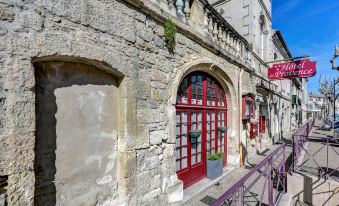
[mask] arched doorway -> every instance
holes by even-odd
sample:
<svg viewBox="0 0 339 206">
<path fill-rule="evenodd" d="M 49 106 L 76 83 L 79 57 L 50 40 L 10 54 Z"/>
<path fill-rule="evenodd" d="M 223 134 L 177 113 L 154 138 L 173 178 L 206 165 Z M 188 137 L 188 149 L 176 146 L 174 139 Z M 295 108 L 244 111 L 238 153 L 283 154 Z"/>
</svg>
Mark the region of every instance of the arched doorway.
<svg viewBox="0 0 339 206">
<path fill-rule="evenodd" d="M 120 95 L 119 86 L 123 76 L 116 72 L 109 72 L 110 68 L 101 62 L 84 58 L 76 58 L 64 56 L 39 57 L 33 61 L 35 69 L 35 100 L 36 121 L 34 165 L 35 181 L 34 201 L 35 205 L 95 205 L 99 194 L 104 200 L 118 191 L 113 188 L 119 183 L 117 178 L 118 168 L 118 158 L 119 101 Z M 102 180 L 108 177 L 108 181 Z"/>
<path fill-rule="evenodd" d="M 219 132 L 218 128 L 223 127 L 227 127 L 227 103 L 225 91 L 217 80 L 208 74 L 203 72 L 193 72 L 184 78 L 181 83 L 177 92 L 176 115 L 176 169 L 178 177 L 184 182 L 184 189 L 200 180 L 206 176 L 206 163 L 207 155 L 212 153 L 223 152 L 223 164 L 226 165 L 227 159 L 227 137 L 226 133 Z M 195 140 L 189 136 L 190 130 L 197 130 L 201 131 L 201 135 Z"/>
</svg>

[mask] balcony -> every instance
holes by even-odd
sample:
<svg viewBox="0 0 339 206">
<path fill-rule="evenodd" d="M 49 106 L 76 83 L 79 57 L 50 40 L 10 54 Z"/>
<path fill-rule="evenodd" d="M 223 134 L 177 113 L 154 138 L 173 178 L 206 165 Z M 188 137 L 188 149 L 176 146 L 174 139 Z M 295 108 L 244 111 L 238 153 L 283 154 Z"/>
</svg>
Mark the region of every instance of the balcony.
<svg viewBox="0 0 339 206">
<path fill-rule="evenodd" d="M 145 8 L 151 9 L 151 10 L 159 15 L 163 18 L 170 18 L 178 28 L 179 31 L 196 40 L 201 40 L 200 43 L 204 43 L 218 52 L 239 63 L 248 67 L 251 67 L 252 52 L 252 46 L 209 4 L 207 0 L 197 0 L 193 1 L 185 0 L 140 0 Z"/>
</svg>

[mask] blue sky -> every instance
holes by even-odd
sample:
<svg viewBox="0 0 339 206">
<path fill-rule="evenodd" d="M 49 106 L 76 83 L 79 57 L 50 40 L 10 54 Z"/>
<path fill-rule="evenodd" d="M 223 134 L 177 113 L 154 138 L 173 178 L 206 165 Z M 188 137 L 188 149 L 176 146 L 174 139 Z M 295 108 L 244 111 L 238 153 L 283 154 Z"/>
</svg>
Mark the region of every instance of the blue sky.
<svg viewBox="0 0 339 206">
<path fill-rule="evenodd" d="M 273 0 L 273 28 L 281 31 L 290 50 L 294 56 L 310 55 L 312 60 L 317 60 L 317 75 L 309 79 L 308 86 L 308 92 L 317 92 L 317 90 L 319 75 L 325 76 L 333 78 L 339 75 L 339 71 L 335 71 L 331 70 L 331 65 L 328 61 L 333 57 L 334 51 L 334 45 L 339 43 L 339 0 Z M 339 57 L 337 60 L 337 64 L 339 67 Z"/>
</svg>

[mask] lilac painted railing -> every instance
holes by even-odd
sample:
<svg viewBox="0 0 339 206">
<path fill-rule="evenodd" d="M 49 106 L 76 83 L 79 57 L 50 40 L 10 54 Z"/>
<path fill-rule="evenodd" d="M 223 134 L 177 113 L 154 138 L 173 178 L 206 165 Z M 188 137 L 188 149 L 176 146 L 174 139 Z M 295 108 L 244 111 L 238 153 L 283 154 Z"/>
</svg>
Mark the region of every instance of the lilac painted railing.
<svg viewBox="0 0 339 206">
<path fill-rule="evenodd" d="M 307 141 L 311 131 L 314 124 L 314 120 L 310 120 L 300 128 L 295 131 L 292 135 L 293 149 L 293 155 L 292 168 L 293 172 L 294 172 L 298 164 L 298 161 L 304 146 L 306 141 Z"/>
<path fill-rule="evenodd" d="M 281 196 L 286 190 L 286 177 L 285 164 L 286 160 L 285 153 L 285 144 L 282 144 L 269 155 L 262 161 L 253 168 L 242 178 L 220 197 L 213 203 L 213 206 L 228 205 L 234 206 L 235 205 L 253 205 L 253 203 L 257 204 L 262 205 L 266 204 L 271 206 L 276 204 Z M 262 187 L 258 190 L 258 184 Z"/>
</svg>

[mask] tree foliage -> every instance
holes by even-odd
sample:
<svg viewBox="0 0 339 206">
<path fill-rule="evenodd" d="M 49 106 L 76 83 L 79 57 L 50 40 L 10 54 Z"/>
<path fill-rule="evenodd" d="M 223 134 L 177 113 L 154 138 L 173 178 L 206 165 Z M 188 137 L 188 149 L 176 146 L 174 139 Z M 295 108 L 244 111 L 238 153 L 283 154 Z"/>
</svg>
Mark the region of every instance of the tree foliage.
<svg viewBox="0 0 339 206">
<path fill-rule="evenodd" d="M 333 81 L 331 81 L 331 79 L 326 77 L 322 78 L 322 77 L 320 74 L 318 88 L 319 93 L 323 95 L 328 98 L 333 94 L 334 84 L 333 86 Z"/>
<path fill-rule="evenodd" d="M 330 107 L 334 106 L 330 103 L 333 103 L 333 101 L 338 100 L 339 96 L 339 92 L 338 87 L 339 89 L 339 84 L 336 85 L 336 92 L 335 90 L 336 95 L 334 98 L 334 84 L 333 80 L 330 79 L 332 78 L 328 78 L 326 77 L 322 78 L 320 75 L 318 85 L 318 89 L 319 93 L 325 96 L 326 105 L 327 105 L 329 112 Z"/>
</svg>

